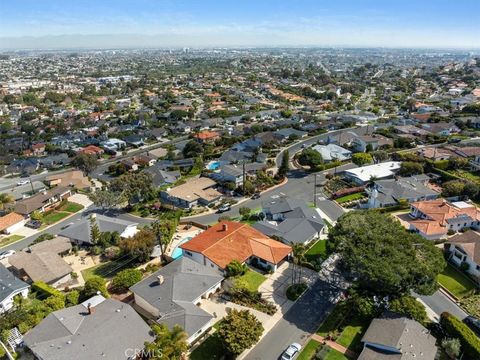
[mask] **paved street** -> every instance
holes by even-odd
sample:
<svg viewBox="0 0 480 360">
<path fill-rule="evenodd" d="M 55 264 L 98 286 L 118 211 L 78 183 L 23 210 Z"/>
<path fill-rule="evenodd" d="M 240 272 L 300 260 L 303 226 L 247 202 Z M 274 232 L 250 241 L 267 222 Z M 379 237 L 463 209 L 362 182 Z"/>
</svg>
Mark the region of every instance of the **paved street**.
<svg viewBox="0 0 480 360">
<path fill-rule="evenodd" d="M 332 273 L 328 280 L 318 279 L 304 295 L 297 301 L 277 324 L 270 331 L 245 357 L 245 359 L 252 360 L 273 360 L 279 359 L 280 355 L 291 343 L 296 342 L 304 344 L 310 335 L 315 332 L 321 323 L 334 306 L 336 300 L 344 288 L 343 279 Z"/>
<path fill-rule="evenodd" d="M 420 298 L 423 302 L 435 312 L 439 318 L 442 312 L 448 312 L 457 317 L 463 319 L 469 315 L 464 311 L 445 295 L 441 291 L 436 291 L 433 295 L 427 296 L 420 296 L 416 295 L 416 297 Z"/>
</svg>

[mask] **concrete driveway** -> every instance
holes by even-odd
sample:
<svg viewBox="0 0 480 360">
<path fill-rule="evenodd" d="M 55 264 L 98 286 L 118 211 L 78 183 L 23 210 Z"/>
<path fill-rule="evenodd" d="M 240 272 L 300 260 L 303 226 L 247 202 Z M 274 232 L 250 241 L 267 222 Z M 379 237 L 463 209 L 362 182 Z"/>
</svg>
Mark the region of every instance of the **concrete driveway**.
<svg viewBox="0 0 480 360">
<path fill-rule="evenodd" d="M 254 309 L 236 304 L 222 299 L 217 296 L 215 296 L 209 299 L 202 299 L 199 307 L 211 314 L 215 317 L 215 323 L 221 319 L 226 316 L 228 311 L 232 309 L 241 310 L 248 310 L 263 324 L 264 328 L 268 321 L 271 317 L 265 313 L 258 311 Z"/>
<path fill-rule="evenodd" d="M 262 295 L 262 297 L 275 304 L 281 314 L 284 314 L 293 306 L 294 302 L 286 298 L 286 289 L 291 285 L 294 272 L 294 264 L 287 262 L 283 262 L 279 267 L 275 273 L 268 275 L 268 278 L 260 286 L 258 290 Z M 310 269 L 301 267 L 301 282 L 306 282 L 309 286 L 318 279 L 318 273 Z"/>
</svg>

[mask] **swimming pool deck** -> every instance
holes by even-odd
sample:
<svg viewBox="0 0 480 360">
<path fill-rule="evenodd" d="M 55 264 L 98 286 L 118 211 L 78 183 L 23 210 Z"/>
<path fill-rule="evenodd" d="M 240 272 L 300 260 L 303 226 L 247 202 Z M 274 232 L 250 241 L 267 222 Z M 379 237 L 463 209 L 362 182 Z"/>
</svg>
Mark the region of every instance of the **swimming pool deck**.
<svg viewBox="0 0 480 360">
<path fill-rule="evenodd" d="M 185 225 L 180 225 L 177 229 L 177 230 L 172 241 L 169 246 L 167 250 L 167 255 L 171 256 L 175 248 L 182 243 L 182 241 L 186 238 L 192 238 L 204 231 L 203 229 L 193 226 L 189 229 L 187 230 L 185 229 Z"/>
</svg>

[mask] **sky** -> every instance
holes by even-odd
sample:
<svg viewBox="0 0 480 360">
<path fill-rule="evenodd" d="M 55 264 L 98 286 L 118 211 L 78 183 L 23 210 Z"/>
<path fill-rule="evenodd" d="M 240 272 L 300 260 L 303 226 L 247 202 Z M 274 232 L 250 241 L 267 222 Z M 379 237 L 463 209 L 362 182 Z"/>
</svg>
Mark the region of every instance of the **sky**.
<svg viewBox="0 0 480 360">
<path fill-rule="evenodd" d="M 127 47 L 197 47 L 292 46 L 408 47 L 451 48 L 480 48 L 480 0 L 254 0 L 0 0 L 0 48 L 48 48 L 79 47 L 102 48 Z"/>
</svg>

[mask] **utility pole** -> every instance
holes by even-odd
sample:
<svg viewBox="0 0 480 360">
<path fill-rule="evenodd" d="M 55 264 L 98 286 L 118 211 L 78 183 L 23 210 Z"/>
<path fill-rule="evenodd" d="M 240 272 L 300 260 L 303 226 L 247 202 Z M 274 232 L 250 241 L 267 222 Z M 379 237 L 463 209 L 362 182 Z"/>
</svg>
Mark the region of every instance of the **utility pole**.
<svg viewBox="0 0 480 360">
<path fill-rule="evenodd" d="M 316 209 L 317 205 L 317 198 L 316 194 L 317 180 L 317 174 L 314 174 L 314 188 L 313 192 L 314 200 L 314 206 Z"/>
</svg>

